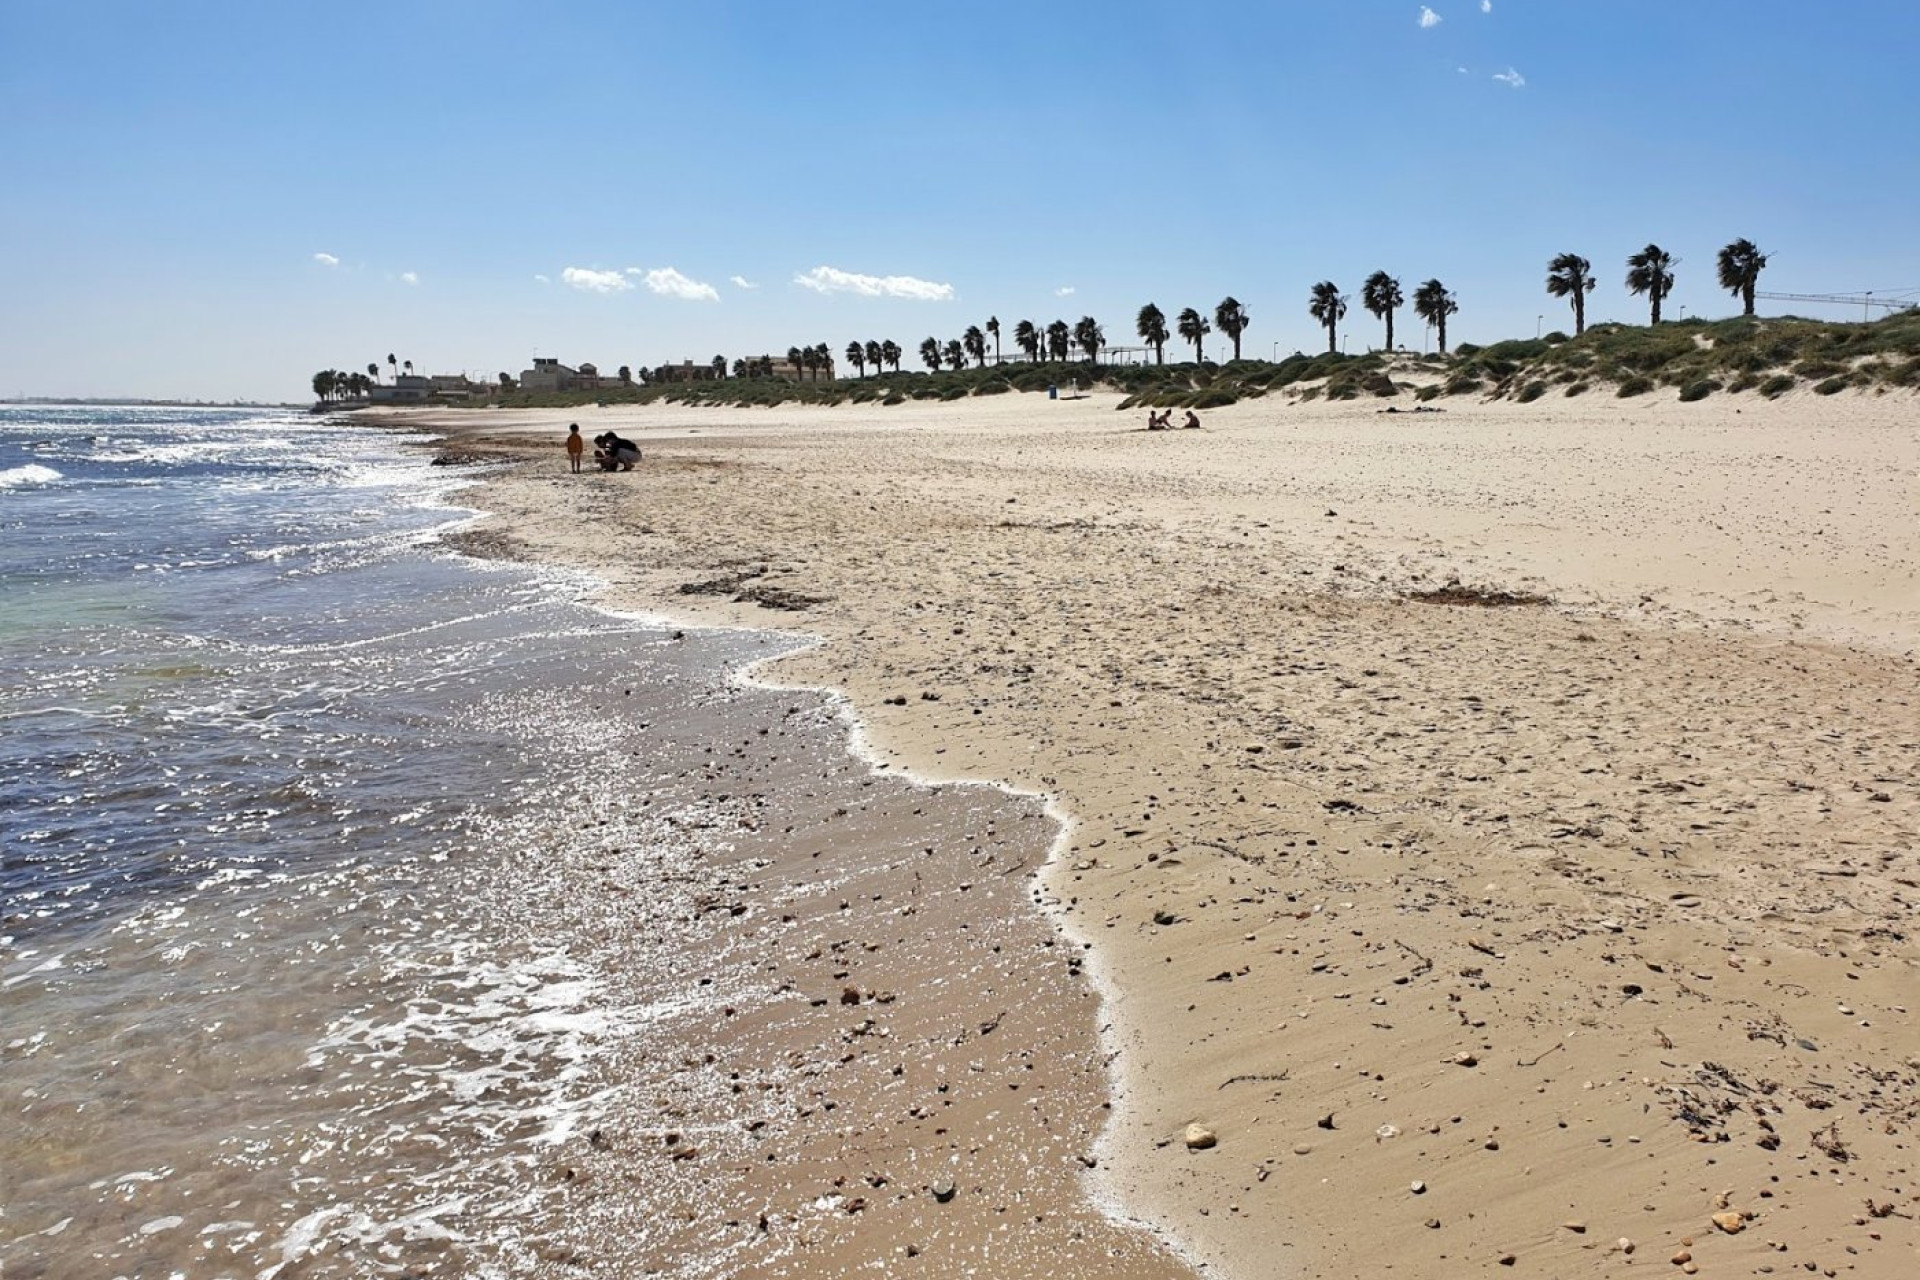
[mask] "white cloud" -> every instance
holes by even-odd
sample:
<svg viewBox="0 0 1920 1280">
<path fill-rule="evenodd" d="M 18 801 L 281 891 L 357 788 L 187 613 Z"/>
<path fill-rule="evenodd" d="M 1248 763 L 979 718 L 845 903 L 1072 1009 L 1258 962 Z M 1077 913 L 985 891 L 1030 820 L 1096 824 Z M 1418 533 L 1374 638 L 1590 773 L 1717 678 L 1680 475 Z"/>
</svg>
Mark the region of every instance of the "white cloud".
<svg viewBox="0 0 1920 1280">
<path fill-rule="evenodd" d="M 709 284 L 690 279 L 672 267 L 647 270 L 644 275 L 645 284 L 650 291 L 658 295 L 669 296 L 691 301 L 719 301 L 718 292 Z"/>
<path fill-rule="evenodd" d="M 337 256 L 324 252 L 317 252 L 312 255 L 315 262 L 321 265 L 331 268 L 340 265 L 340 260 Z"/>
<path fill-rule="evenodd" d="M 1429 7 L 1422 5 L 1418 20 L 1418 24 L 1421 29 L 1430 29 L 1440 24 L 1444 20 L 1441 16 Z"/>
<path fill-rule="evenodd" d="M 739 275 L 734 275 L 730 277 L 730 282 L 740 289 L 747 290 L 756 290 L 759 286 Z"/>
<path fill-rule="evenodd" d="M 955 295 L 951 284 L 933 282 L 909 276 L 874 276 L 848 272 L 828 266 L 821 266 L 794 277 L 794 283 L 823 294 L 847 292 L 867 297 L 886 297 L 928 301 L 951 301 Z"/>
<path fill-rule="evenodd" d="M 416 272 L 410 271 L 402 272 L 399 278 L 403 283 L 411 286 L 419 284 L 419 278 Z"/>
<path fill-rule="evenodd" d="M 1074 295 L 1076 291 L 1075 286 L 1062 286 L 1055 290 L 1055 296 L 1060 297 L 1066 297 Z"/>
<path fill-rule="evenodd" d="M 569 266 L 561 274 L 562 281 L 571 287 L 585 291 L 606 294 L 618 293 L 633 288 L 631 282 L 620 272 L 609 270 L 605 271 Z"/>
<path fill-rule="evenodd" d="M 1493 10 L 1493 0 L 1481 0 L 1480 11 L 1484 14 L 1490 14 Z"/>
<path fill-rule="evenodd" d="M 1524 76 L 1510 66 L 1505 73 L 1494 73 L 1491 79 L 1508 85 L 1512 88 L 1517 89 L 1524 88 L 1527 82 Z"/>
<path fill-rule="evenodd" d="M 550 284 L 551 280 L 547 275 L 536 273 L 532 278 L 537 282 L 544 285 Z"/>
</svg>

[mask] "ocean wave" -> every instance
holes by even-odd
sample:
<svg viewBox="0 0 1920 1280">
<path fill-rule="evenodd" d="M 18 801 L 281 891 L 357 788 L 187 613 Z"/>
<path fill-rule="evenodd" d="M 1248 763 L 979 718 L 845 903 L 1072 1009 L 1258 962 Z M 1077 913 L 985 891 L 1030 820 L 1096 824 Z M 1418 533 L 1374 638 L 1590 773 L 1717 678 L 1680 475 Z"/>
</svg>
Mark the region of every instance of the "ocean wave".
<svg viewBox="0 0 1920 1280">
<path fill-rule="evenodd" d="M 0 489 L 9 489 L 51 484 L 63 479 L 62 473 L 52 468 L 38 464 L 28 464 L 22 466 L 0 470 Z"/>
</svg>

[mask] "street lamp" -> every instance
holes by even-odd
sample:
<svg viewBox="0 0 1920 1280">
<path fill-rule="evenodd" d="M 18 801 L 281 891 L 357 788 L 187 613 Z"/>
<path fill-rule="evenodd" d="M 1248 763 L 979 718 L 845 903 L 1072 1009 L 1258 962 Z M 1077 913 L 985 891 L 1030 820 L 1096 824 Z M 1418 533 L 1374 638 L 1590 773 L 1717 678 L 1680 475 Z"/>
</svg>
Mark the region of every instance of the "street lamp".
<svg viewBox="0 0 1920 1280">
<path fill-rule="evenodd" d="M 1536 332 L 1536 340 L 1541 337 L 1543 330 L 1544 314 L 1537 315 Z"/>
</svg>

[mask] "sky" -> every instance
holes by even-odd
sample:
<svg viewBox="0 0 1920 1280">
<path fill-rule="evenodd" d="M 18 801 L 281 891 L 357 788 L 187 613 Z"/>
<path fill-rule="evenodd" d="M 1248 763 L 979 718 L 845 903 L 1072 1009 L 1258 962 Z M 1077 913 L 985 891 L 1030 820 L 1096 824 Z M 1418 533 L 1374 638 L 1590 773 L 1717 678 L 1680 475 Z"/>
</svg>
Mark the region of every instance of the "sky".
<svg viewBox="0 0 1920 1280">
<path fill-rule="evenodd" d="M 1601 281 L 1588 318 L 1645 322 L 1646 302 L 1624 292 L 1625 256 L 1652 241 L 1680 258 L 1668 315 L 1728 315 L 1737 305 L 1713 280 L 1718 248 L 1744 236 L 1772 255 L 1762 289 L 1805 293 L 1920 290 L 1920 168 L 1911 134 L 1920 113 L 1920 5 L 1910 0 L 1287 0 L 984 7 L 599 0 L 319 3 L 0 0 L 0 395 L 306 399 L 314 370 L 410 360 L 419 372 L 519 373 L 535 354 L 612 369 L 891 338 L 909 352 L 997 316 L 1004 326 L 1093 315 L 1113 343 L 1130 342 L 1140 306 L 1207 312 L 1231 294 L 1251 313 L 1242 352 L 1266 357 L 1325 345 L 1306 309 L 1311 285 L 1330 279 L 1351 296 L 1350 350 L 1383 340 L 1358 298 L 1365 276 L 1386 269 L 1407 292 L 1436 276 L 1458 297 L 1450 340 L 1483 342 L 1572 326 L 1568 305 L 1543 293 L 1547 260 L 1564 251 L 1588 257 Z M 1398 321 L 1403 346 L 1427 337 L 1409 310 Z M 1762 303 L 1837 318 L 1858 312 Z"/>
</svg>

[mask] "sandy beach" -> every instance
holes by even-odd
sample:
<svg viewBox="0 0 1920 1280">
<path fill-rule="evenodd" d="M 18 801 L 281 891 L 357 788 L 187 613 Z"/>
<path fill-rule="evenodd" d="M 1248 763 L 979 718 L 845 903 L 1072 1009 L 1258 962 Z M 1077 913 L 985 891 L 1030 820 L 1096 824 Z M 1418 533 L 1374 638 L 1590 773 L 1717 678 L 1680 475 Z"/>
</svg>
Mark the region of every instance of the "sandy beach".
<svg viewBox="0 0 1920 1280">
<path fill-rule="evenodd" d="M 881 775 L 988 782 L 1045 799 L 1064 824 L 974 838 L 974 865 L 917 866 L 910 856 L 845 870 L 820 927 L 848 948 L 894 947 L 882 972 L 826 954 L 758 957 L 802 974 L 816 1023 L 750 1016 L 744 1036 L 769 1078 L 795 1046 L 832 1079 L 826 1022 L 847 1036 L 845 1107 L 779 1173 L 688 1160 L 688 1199 L 745 1218 L 736 1274 L 1084 1274 L 1261 1277 L 1686 1274 L 1905 1277 L 1920 1273 L 1916 902 L 1920 902 L 1920 418 L 1910 395 L 1680 402 L 1598 397 L 1381 414 L 1378 403 L 1251 402 L 1208 413 L 1202 431 L 1151 433 L 1109 393 L 1062 401 L 1012 394 L 940 405 L 774 410 L 645 408 L 387 413 L 380 422 L 435 431 L 448 454 L 507 461 L 467 496 L 488 515 L 459 540 L 465 551 L 588 568 L 608 584 L 603 602 L 688 623 L 782 629 L 821 642 L 755 670 L 757 680 L 843 692 Z M 567 423 L 636 439 L 646 458 L 632 474 L 567 474 Z M 894 1089 L 865 1038 L 884 1029 L 910 1078 L 971 1080 L 951 1124 L 932 1121 L 948 1094 Z M 819 1191 L 878 1168 L 849 1155 L 850 1131 L 895 1152 L 879 1184 Z M 903 923 L 894 905 L 924 888 L 935 919 Z M 798 887 L 813 870 L 776 864 L 766 878 Z M 886 906 L 840 920 L 840 896 Z M 726 1116 L 726 1095 L 683 1103 Z"/>
</svg>

